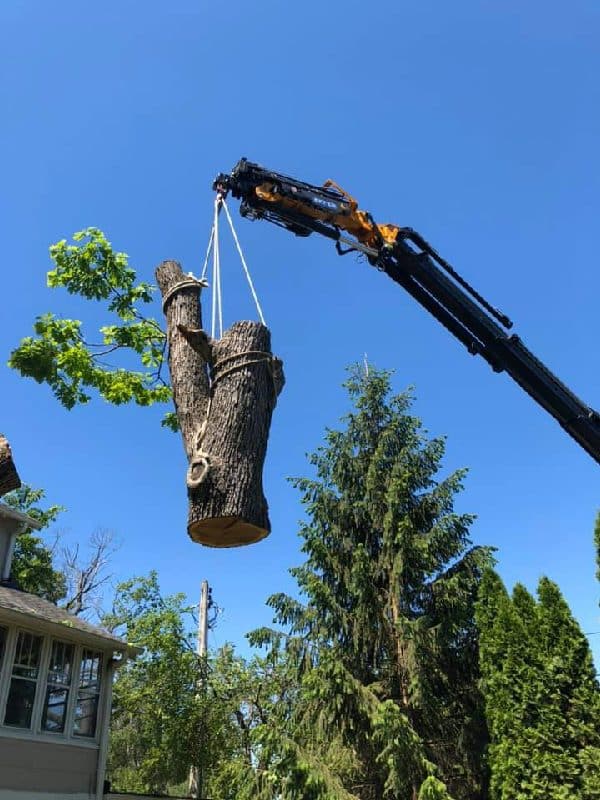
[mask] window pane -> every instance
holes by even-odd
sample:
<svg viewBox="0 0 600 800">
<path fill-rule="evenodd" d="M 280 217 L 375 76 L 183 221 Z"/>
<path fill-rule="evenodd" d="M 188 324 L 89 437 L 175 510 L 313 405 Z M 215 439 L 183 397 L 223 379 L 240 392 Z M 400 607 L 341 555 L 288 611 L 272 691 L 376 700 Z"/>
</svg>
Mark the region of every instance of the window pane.
<svg viewBox="0 0 600 800">
<path fill-rule="evenodd" d="M 90 689 L 99 690 L 102 664 L 102 654 L 100 653 L 84 649 L 82 655 L 82 660 L 80 674 L 80 687 Z"/>
<path fill-rule="evenodd" d="M 42 638 L 22 631 L 19 631 L 17 640 L 13 668 L 13 675 L 25 677 L 37 680 L 39 664 Z"/>
<path fill-rule="evenodd" d="M 52 642 L 46 692 L 42 720 L 42 729 L 46 731 L 60 733 L 64 732 L 69 691 L 68 690 L 71 682 L 74 645 L 58 641 Z"/>
<path fill-rule="evenodd" d="M 9 689 L 4 722 L 8 725 L 24 728 L 30 728 L 33 708 L 35 698 L 42 641 L 42 638 L 19 630 L 18 634 L 12 671 L 12 678 Z"/>
<path fill-rule="evenodd" d="M 73 655 L 73 645 L 53 640 L 52 645 L 48 676 L 48 683 L 55 685 L 70 686 L 72 669 Z"/>
<path fill-rule="evenodd" d="M 95 737 L 99 700 L 100 686 L 102 674 L 102 654 L 96 651 L 84 649 L 82 653 L 82 659 L 80 668 L 79 683 L 73 729 L 74 735 L 89 737 Z"/>
<path fill-rule="evenodd" d="M 64 732 L 66 712 L 69 692 L 66 689 L 47 687 L 42 724 L 42 730 L 58 733 Z"/>
<path fill-rule="evenodd" d="M 6 725 L 14 726 L 24 728 L 30 728 L 36 689 L 36 681 L 22 679 L 17 677 L 11 680 L 4 721 Z"/>
<path fill-rule="evenodd" d="M 98 694 L 88 694 L 81 692 L 79 693 L 75 711 L 74 730 L 74 734 L 79 736 L 94 737 L 96 730 L 96 725 L 98 706 Z"/>
</svg>

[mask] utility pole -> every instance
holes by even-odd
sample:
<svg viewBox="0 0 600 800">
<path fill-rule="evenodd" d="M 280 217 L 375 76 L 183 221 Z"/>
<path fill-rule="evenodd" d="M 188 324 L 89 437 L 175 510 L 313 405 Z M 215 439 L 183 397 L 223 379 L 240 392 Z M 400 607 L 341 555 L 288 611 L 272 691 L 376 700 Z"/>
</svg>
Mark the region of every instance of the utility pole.
<svg viewBox="0 0 600 800">
<path fill-rule="evenodd" d="M 207 621 L 208 617 L 208 610 L 209 588 L 208 582 L 204 580 L 201 585 L 201 592 L 199 618 L 197 648 L 197 652 L 200 657 L 204 657 L 206 655 L 207 647 L 207 641 L 208 625 Z"/>
<path fill-rule="evenodd" d="M 201 594 L 200 598 L 197 643 L 197 653 L 199 657 L 200 668 L 203 669 L 207 648 L 208 621 L 209 587 L 207 580 L 203 580 L 201 586 Z M 204 779 L 202 765 L 204 753 L 198 753 L 199 757 L 198 762 L 190 767 L 190 771 L 188 785 L 188 794 L 195 800 L 201 800 L 203 793 L 203 787 Z M 202 672 L 198 679 L 198 694 L 201 694 L 204 688 L 203 683 Z M 204 737 L 204 731 L 200 729 L 198 740 L 200 750 Z"/>
</svg>

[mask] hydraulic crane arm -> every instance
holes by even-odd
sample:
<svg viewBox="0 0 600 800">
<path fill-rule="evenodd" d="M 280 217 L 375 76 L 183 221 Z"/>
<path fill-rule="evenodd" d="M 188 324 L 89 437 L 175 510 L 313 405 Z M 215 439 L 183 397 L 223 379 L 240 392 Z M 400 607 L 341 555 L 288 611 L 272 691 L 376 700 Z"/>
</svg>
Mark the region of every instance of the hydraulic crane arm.
<svg viewBox="0 0 600 800">
<path fill-rule="evenodd" d="M 271 171 L 242 158 L 229 174 L 219 174 L 212 187 L 224 196 L 228 193 L 241 200 L 240 214 L 252 219 L 266 219 L 301 236 L 318 233 L 335 241 L 338 253 L 343 254 L 354 251 L 363 252 L 371 263 L 398 283 L 475 355 L 481 355 L 496 372 L 505 371 L 575 439 L 596 461 L 600 464 L 600 415 L 585 404 L 526 348 L 518 336 L 507 332 L 512 326 L 511 320 L 492 306 L 480 295 L 414 230 L 387 224 L 377 224 L 368 212 L 360 210 L 356 201 L 335 183 L 329 180 L 320 188 Z"/>
</svg>

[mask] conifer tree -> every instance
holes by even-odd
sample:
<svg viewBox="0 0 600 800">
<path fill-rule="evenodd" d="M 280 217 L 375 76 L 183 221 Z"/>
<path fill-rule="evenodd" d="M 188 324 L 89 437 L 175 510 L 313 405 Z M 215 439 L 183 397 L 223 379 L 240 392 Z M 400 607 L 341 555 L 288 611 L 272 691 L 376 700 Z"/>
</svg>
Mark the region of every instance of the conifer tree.
<svg viewBox="0 0 600 800">
<path fill-rule="evenodd" d="M 295 480 L 308 516 L 300 529 L 306 561 L 292 571 L 305 603 L 279 593 L 268 600 L 284 633 L 262 629 L 251 634 L 253 644 L 282 643 L 302 682 L 289 738 L 300 753 L 316 752 L 323 768 L 310 793 L 282 793 L 282 797 L 355 797 L 364 800 L 419 800 L 482 797 L 484 781 L 480 755 L 485 738 L 481 699 L 477 688 L 478 668 L 474 605 L 481 573 L 491 560 L 490 549 L 471 546 L 468 533 L 473 516 L 454 512 L 454 500 L 462 485 L 464 470 L 438 478 L 444 452 L 444 440 L 426 438 L 419 420 L 410 413 L 410 395 L 391 396 L 389 373 L 354 369 L 346 385 L 354 406 L 341 430 L 328 430 L 324 445 L 310 457 L 316 476 Z"/>
<path fill-rule="evenodd" d="M 482 581 L 477 616 L 480 633 L 480 655 L 483 689 L 486 700 L 486 715 L 490 734 L 489 757 L 491 771 L 490 800 L 568 800 L 591 800 L 598 797 L 600 769 L 600 695 L 589 645 L 556 584 L 544 577 L 539 581 L 537 601 L 519 584 L 510 598 L 499 577 L 490 570 Z"/>
<path fill-rule="evenodd" d="M 596 516 L 594 535 L 594 541 L 596 553 L 596 577 L 600 582 L 600 512 Z"/>
</svg>

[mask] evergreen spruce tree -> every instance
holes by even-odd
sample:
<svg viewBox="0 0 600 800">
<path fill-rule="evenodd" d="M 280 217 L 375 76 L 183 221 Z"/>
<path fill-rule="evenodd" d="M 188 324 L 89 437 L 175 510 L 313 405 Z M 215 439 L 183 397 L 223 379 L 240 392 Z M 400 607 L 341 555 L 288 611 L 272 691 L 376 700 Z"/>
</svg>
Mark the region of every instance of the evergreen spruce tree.
<svg viewBox="0 0 600 800">
<path fill-rule="evenodd" d="M 490 734 L 489 757 L 491 772 L 490 797 L 495 800 L 591 800 L 598 797 L 600 769 L 600 695 L 588 642 L 570 611 L 556 584 L 546 578 L 541 579 L 538 588 L 538 602 L 519 584 L 510 598 L 499 577 L 490 570 L 482 581 L 477 617 L 480 633 L 480 655 L 483 691 L 486 699 L 486 715 Z"/>
<path fill-rule="evenodd" d="M 596 516 L 594 535 L 594 541 L 596 553 L 596 577 L 600 582 L 600 512 Z"/>
<path fill-rule="evenodd" d="M 311 752 L 322 768 L 317 780 L 308 768 L 293 793 L 289 779 L 281 797 L 359 798 L 365 800 L 423 800 L 483 797 L 485 780 L 481 757 L 486 738 L 482 704 L 478 689 L 478 662 L 474 607 L 482 570 L 492 562 L 489 548 L 472 547 L 468 535 L 473 516 L 454 512 L 454 500 L 462 485 L 464 470 L 439 479 L 445 441 L 426 438 L 419 420 L 410 414 L 411 397 L 406 394 L 391 396 L 389 373 L 355 369 L 346 385 L 354 406 L 342 430 L 328 430 L 325 443 L 310 458 L 316 477 L 296 479 L 308 517 L 300 528 L 306 562 L 292 571 L 305 603 L 279 593 L 268 600 L 284 633 L 262 629 L 251 634 L 253 644 L 282 643 L 301 680 L 293 724 L 288 726 L 288 752 L 301 753 L 294 762 L 307 764 L 306 753 Z"/>
<path fill-rule="evenodd" d="M 577 767 L 578 783 L 583 800 L 600 797 L 600 691 L 592 656 L 587 638 L 574 618 L 557 585 L 546 578 L 542 578 L 538 586 L 540 629 L 543 650 L 546 654 L 546 666 L 549 674 L 548 686 L 560 707 L 564 747 L 570 754 Z"/>
</svg>

